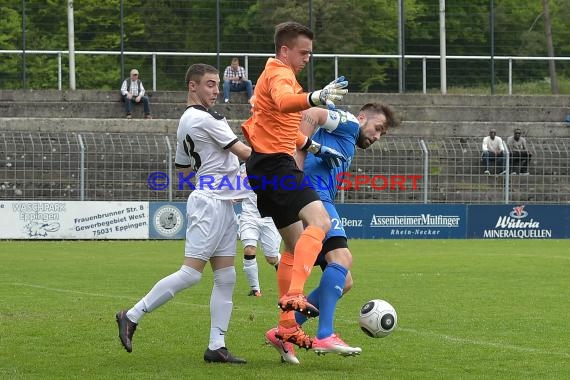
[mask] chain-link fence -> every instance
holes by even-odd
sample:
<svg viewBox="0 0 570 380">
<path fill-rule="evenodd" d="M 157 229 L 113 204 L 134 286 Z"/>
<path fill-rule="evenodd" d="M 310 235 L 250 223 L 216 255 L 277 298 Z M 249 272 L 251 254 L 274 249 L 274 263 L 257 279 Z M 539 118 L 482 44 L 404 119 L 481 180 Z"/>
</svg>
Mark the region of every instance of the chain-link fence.
<svg viewBox="0 0 570 380">
<path fill-rule="evenodd" d="M 521 162 L 511 160 L 507 149 L 502 166 L 499 161 L 493 162 L 488 176 L 481 155 L 481 138 L 470 137 L 426 138 L 386 136 L 366 150 L 358 150 L 350 171 L 341 181 L 338 201 L 348 203 L 501 203 L 514 202 L 537 203 L 570 203 L 570 138 L 533 138 L 528 140 L 532 156 L 527 164 L 529 175 L 521 175 Z M 180 188 L 178 176 L 174 167 L 175 137 L 162 134 L 90 133 L 58 133 L 5 131 L 0 133 L 0 199 L 35 200 L 185 200 L 191 190 L 187 185 Z"/>
<path fill-rule="evenodd" d="M 56 1 L 32 0 L 0 1 L 0 12 L 3 22 L 0 44 L 0 89 L 26 88 L 37 89 L 72 88 L 70 76 L 74 69 L 77 89 L 113 89 L 118 87 L 132 67 L 137 67 L 148 89 L 151 77 L 159 90 L 183 90 L 184 84 L 181 80 L 189 64 L 202 61 L 223 70 L 234 54 L 247 64 L 250 77 L 255 83 L 264 66 L 267 56 L 274 53 L 273 33 L 275 25 L 286 20 L 294 20 L 311 27 L 315 34 L 314 53 L 325 55 L 315 56 L 299 76 L 304 88 L 312 89 L 329 82 L 332 71 L 349 77 L 352 88 L 362 92 L 398 92 L 439 91 L 443 77 L 450 89 L 463 92 L 478 91 L 502 93 L 519 93 L 556 92 L 552 87 L 559 82 L 559 92 L 568 93 L 570 41 L 569 7 L 566 0 L 504 0 L 476 1 L 462 0 L 442 2 L 431 0 L 363 0 L 357 1 L 335 0 L 293 1 L 271 0 L 174 0 L 165 1 L 119 0 L 98 1 L 94 0 Z M 374 58 L 354 58 L 350 55 L 374 55 Z M 448 59 L 444 64 L 440 56 L 443 48 Z M 198 56 L 184 56 L 188 53 L 203 53 Z M 338 55 L 346 55 L 342 60 L 334 59 Z"/>
</svg>

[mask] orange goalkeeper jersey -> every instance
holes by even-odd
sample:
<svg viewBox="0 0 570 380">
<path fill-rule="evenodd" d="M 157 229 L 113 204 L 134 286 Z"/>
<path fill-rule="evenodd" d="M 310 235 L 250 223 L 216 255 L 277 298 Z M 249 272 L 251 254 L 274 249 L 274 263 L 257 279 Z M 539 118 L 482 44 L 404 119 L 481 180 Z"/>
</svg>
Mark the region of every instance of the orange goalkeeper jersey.
<svg viewBox="0 0 570 380">
<path fill-rule="evenodd" d="M 285 153 L 295 155 L 296 146 L 301 139 L 300 135 L 307 139 L 299 130 L 301 118 L 301 111 L 310 108 L 307 93 L 303 93 L 303 89 L 298 82 L 292 69 L 277 59 L 269 58 L 263 71 L 256 84 L 255 91 L 255 99 L 252 116 L 243 124 L 242 128 L 254 151 L 261 153 Z"/>
</svg>

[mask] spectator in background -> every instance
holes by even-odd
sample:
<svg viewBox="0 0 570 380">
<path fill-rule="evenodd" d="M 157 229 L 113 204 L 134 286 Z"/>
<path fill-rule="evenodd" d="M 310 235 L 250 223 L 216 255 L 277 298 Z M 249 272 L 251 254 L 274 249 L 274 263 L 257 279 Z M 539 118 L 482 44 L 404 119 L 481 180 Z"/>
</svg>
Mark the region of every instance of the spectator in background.
<svg viewBox="0 0 570 380">
<path fill-rule="evenodd" d="M 528 168 L 532 154 L 529 151 L 527 143 L 525 138 L 521 136 L 521 130 L 517 128 L 514 131 L 514 136 L 510 136 L 507 140 L 507 144 L 510 154 L 511 174 L 517 175 L 517 171 L 521 175 L 529 175 Z"/>
<path fill-rule="evenodd" d="M 133 103 L 138 104 L 142 102 L 144 109 L 144 119 L 152 119 L 149 102 L 149 98 L 145 94 L 145 90 L 142 82 L 139 78 L 139 73 L 137 69 L 132 69 L 130 72 L 130 77 L 124 80 L 121 87 L 121 93 L 125 102 L 126 114 L 127 119 L 132 119 L 132 109 Z"/>
<path fill-rule="evenodd" d="M 483 139 L 482 146 L 482 158 L 485 163 L 485 170 L 483 174 L 490 175 L 490 161 L 495 161 L 496 165 L 497 163 L 502 170 L 500 174 L 504 174 L 505 172 L 503 168 L 504 166 L 504 150 L 503 143 L 502 139 L 498 136 L 496 136 L 496 131 L 493 127 L 489 132 L 489 136 L 487 136 Z"/>
<path fill-rule="evenodd" d="M 224 72 L 224 82 L 223 86 L 224 102 L 229 103 L 230 96 L 230 92 L 238 92 L 247 91 L 247 96 L 249 102 L 253 94 L 253 86 L 251 80 L 247 79 L 247 74 L 243 66 L 239 66 L 239 58 L 232 58 L 230 66 L 227 66 Z"/>
</svg>

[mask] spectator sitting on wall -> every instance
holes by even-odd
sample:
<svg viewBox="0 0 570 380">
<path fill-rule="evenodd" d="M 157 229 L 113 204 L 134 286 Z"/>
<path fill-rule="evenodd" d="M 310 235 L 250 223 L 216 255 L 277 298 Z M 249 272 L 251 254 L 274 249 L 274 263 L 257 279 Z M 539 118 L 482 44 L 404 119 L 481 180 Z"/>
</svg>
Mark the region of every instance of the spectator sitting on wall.
<svg viewBox="0 0 570 380">
<path fill-rule="evenodd" d="M 133 68 L 130 72 L 130 77 L 124 80 L 121 87 L 121 93 L 125 102 L 126 114 L 127 119 L 132 119 L 132 108 L 133 104 L 139 104 L 142 102 L 144 109 L 144 119 L 152 119 L 150 110 L 149 99 L 145 94 L 145 90 L 142 82 L 139 78 L 139 74 L 138 70 Z"/>
<path fill-rule="evenodd" d="M 501 169 L 502 170 L 500 174 L 504 174 L 504 150 L 503 143 L 502 139 L 498 136 L 496 136 L 496 130 L 493 128 L 489 130 L 489 135 L 484 138 L 482 144 L 482 158 L 485 164 L 485 170 L 483 174 L 490 175 L 490 162 L 494 160 L 497 165 L 498 164 Z"/>
<path fill-rule="evenodd" d="M 224 72 L 224 81 L 223 86 L 224 102 L 229 103 L 230 96 L 230 92 L 240 92 L 247 91 L 247 96 L 249 102 L 253 94 L 253 86 L 251 80 L 247 79 L 247 74 L 243 66 L 239 66 L 239 58 L 232 58 L 230 66 L 227 66 Z"/>
<path fill-rule="evenodd" d="M 532 154 L 529 151 L 527 143 L 525 138 L 521 136 L 521 130 L 517 128 L 514 131 L 514 135 L 507 138 L 507 144 L 510 154 L 511 174 L 515 174 L 525 175 L 529 175 L 528 168 Z"/>
</svg>

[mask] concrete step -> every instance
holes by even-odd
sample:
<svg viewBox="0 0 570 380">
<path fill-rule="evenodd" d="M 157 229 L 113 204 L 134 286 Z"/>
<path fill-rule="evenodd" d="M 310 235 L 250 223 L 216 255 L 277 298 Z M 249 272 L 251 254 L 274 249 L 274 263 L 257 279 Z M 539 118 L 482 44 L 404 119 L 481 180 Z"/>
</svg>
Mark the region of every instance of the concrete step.
<svg viewBox="0 0 570 380">
<path fill-rule="evenodd" d="M 538 107 L 544 106 L 553 107 L 567 107 L 570 103 L 570 95 L 495 95 L 491 96 L 485 95 L 457 95 L 449 94 L 445 95 L 433 94 L 411 94 L 407 93 L 403 94 L 389 93 L 348 93 L 339 104 L 364 104 L 371 101 L 382 101 L 395 107 L 404 106 L 458 106 L 481 107 L 510 107 L 510 108 L 531 106 Z"/>
<path fill-rule="evenodd" d="M 119 101 L 111 102 L 70 102 L 60 101 L 56 102 L 48 101 L 34 103 L 32 102 L 0 102 L 0 114 L 4 117 L 30 117 L 53 118 L 124 118 L 126 114 L 124 103 Z M 181 116 L 185 108 L 185 104 L 165 103 L 151 103 L 151 110 L 152 114 L 159 118 L 173 119 Z M 136 118 L 142 118 L 143 114 L 143 109 L 142 105 L 136 105 L 133 109 L 133 116 Z"/>
<path fill-rule="evenodd" d="M 460 121 L 403 121 L 400 127 L 389 131 L 390 136 L 424 137 L 426 138 L 440 136 L 445 137 L 456 136 L 458 140 L 454 147 L 461 151 L 462 146 L 459 142 L 460 138 L 468 143 L 470 149 L 478 151 L 483 137 L 487 135 L 490 128 L 497 128 L 497 134 L 505 139 L 512 134 L 515 128 L 520 128 L 531 144 L 532 138 L 547 137 L 570 137 L 570 123 L 558 122 L 482 122 Z M 139 132 L 175 134 L 178 126 L 178 118 L 169 119 L 157 118 L 150 120 L 142 120 L 142 111 L 139 106 L 135 113 L 135 119 L 128 120 L 123 118 L 121 113 L 119 118 L 55 118 L 33 117 L 26 118 L 18 117 L 0 117 L 0 130 L 42 131 L 51 132 L 55 130 L 63 132 L 69 131 L 82 132 Z M 227 121 L 236 133 L 241 133 L 240 127 L 246 118 L 228 119 Z M 124 112 L 119 107 L 115 112 Z"/>
<path fill-rule="evenodd" d="M 530 106 L 513 108 L 501 106 L 483 106 L 479 107 L 463 106 L 424 106 L 407 105 L 395 107 L 402 121 L 449 122 L 498 122 L 502 123 L 515 122 L 533 122 L 562 123 L 569 111 L 567 107 Z M 0 114 L 4 117 L 36 117 L 59 118 L 122 118 L 125 114 L 124 103 L 118 101 L 104 102 L 82 101 L 43 101 L 39 102 L 25 101 L 12 102 L 8 101 L 0 101 Z M 150 105 L 153 117 L 164 119 L 179 119 L 186 107 L 184 102 L 172 103 L 155 102 L 151 100 Z M 231 104 L 216 104 L 215 109 L 227 118 L 244 120 L 249 117 L 250 109 L 247 104 Z M 132 113 L 137 117 L 142 117 L 142 105 L 135 105 Z M 350 105 L 341 108 L 357 114 L 360 106 Z"/>
<path fill-rule="evenodd" d="M 361 93 L 349 92 L 338 105 L 361 105 L 371 101 L 383 101 L 396 107 L 412 105 L 419 106 L 459 106 L 482 107 L 524 107 L 529 106 L 568 107 L 570 103 L 570 95 L 457 95 L 423 94 L 407 93 L 403 94 L 393 93 Z M 53 90 L 0 90 L 0 102 L 7 101 L 15 102 L 20 101 L 38 102 L 49 101 L 112 102 L 121 100 L 119 89 L 115 90 L 77 90 L 73 91 L 67 90 L 63 91 Z M 155 92 L 146 90 L 152 102 L 161 103 L 186 103 L 187 91 L 159 91 Z M 236 103 L 247 103 L 245 93 L 231 93 L 232 100 Z"/>
<path fill-rule="evenodd" d="M 175 136 L 178 125 L 178 119 L 153 119 L 149 120 L 143 119 L 137 114 L 135 119 L 115 118 L 44 118 L 32 117 L 28 118 L 12 117 L 0 117 L 0 130 L 8 131 L 35 132 L 69 132 L 118 133 L 141 133 L 162 134 L 171 136 Z"/>
<path fill-rule="evenodd" d="M 498 96 L 450 95 L 381 94 L 350 93 L 337 105 L 356 114 L 363 103 L 380 100 L 394 106 L 403 121 L 448 122 L 477 122 L 484 123 L 535 122 L 562 123 L 569 113 L 570 96 Z M 125 114 L 119 91 L 91 91 L 87 90 L 67 91 L 45 90 L 0 90 L 0 114 L 4 117 L 51 117 L 120 118 Z M 178 119 L 184 110 L 186 102 L 186 93 L 177 91 L 149 93 L 152 112 L 157 118 L 168 119 Z M 231 93 L 231 104 L 218 103 L 215 108 L 229 119 L 242 120 L 249 116 L 249 108 L 245 93 Z M 140 113 L 137 106 L 134 111 Z"/>
<path fill-rule="evenodd" d="M 531 137 L 570 137 L 570 123 L 549 121 L 446 121 L 404 120 L 399 128 L 390 131 L 389 133 L 400 136 L 438 136 L 477 137 L 476 143 L 479 147 L 482 141 L 480 137 L 488 135 L 489 130 L 494 127 L 497 131 L 497 135 L 505 139 L 513 134 L 514 129 L 520 128 L 527 140 Z"/>
<path fill-rule="evenodd" d="M 402 120 L 429 121 L 465 121 L 488 122 L 563 122 L 568 112 L 568 107 L 534 106 L 517 107 L 497 106 L 481 106 L 477 107 L 469 106 L 444 106 L 404 106 L 399 109 Z"/>
<path fill-rule="evenodd" d="M 117 102 L 121 101 L 121 95 L 119 90 L 115 91 L 91 90 L 59 91 L 57 90 L 0 90 L 0 102 L 45 102 Z M 186 103 L 187 93 L 179 91 L 163 91 L 157 92 L 147 91 L 147 95 L 150 97 L 151 101 L 162 103 Z"/>
</svg>

